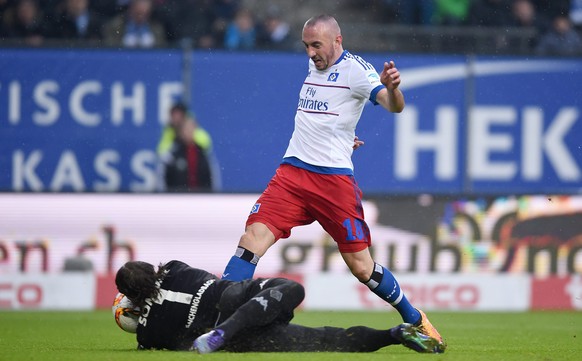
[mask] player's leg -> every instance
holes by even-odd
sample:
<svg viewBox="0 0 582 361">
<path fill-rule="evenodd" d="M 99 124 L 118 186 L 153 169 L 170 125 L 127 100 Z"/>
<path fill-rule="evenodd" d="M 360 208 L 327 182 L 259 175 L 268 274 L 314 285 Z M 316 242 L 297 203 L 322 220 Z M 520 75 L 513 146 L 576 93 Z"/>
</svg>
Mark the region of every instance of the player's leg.
<svg viewBox="0 0 582 361">
<path fill-rule="evenodd" d="M 250 329 L 241 333 L 228 342 L 224 349 L 230 352 L 317 352 L 326 351 L 327 347 L 327 342 L 326 333 L 323 328 L 314 328 L 292 324 L 274 324 L 267 327 Z"/>
<path fill-rule="evenodd" d="M 370 253 L 371 237 L 369 229 L 364 219 L 364 214 L 361 199 L 362 193 L 352 176 L 336 176 L 324 178 L 320 175 L 312 175 L 312 182 L 314 186 L 313 198 L 309 203 L 312 207 L 310 211 L 336 242 L 344 260 L 354 276 L 361 282 L 367 285 L 371 291 L 390 304 L 399 312 L 404 322 L 422 326 L 422 331 L 432 337 L 442 340 L 441 336 L 431 324 L 423 313 L 412 306 L 404 294 L 393 274 L 385 267 L 375 262 Z M 316 191 L 324 188 L 323 192 Z"/>
<path fill-rule="evenodd" d="M 201 336 L 194 341 L 194 348 L 201 353 L 206 353 L 215 351 L 234 338 L 243 330 L 258 329 L 274 323 L 279 324 L 287 324 L 293 317 L 293 311 L 302 301 L 305 295 L 303 286 L 296 282 L 281 278 L 273 279 L 259 279 L 246 282 L 233 284 L 224 291 L 219 302 L 219 310 L 229 316 L 221 322 L 210 332 Z M 247 301 L 241 304 L 241 300 Z"/>
<path fill-rule="evenodd" d="M 284 325 L 278 324 L 268 328 L 256 329 L 243 333 L 233 339 L 226 345 L 225 349 L 232 352 L 372 352 L 384 347 L 400 344 L 415 351 L 425 353 L 440 353 L 444 351 L 440 348 L 437 340 L 420 333 L 417 328 L 409 324 L 402 324 L 387 330 L 378 330 L 363 326 L 357 326 L 348 328 L 326 327 L 315 328 L 292 324 Z"/>
<path fill-rule="evenodd" d="M 292 227 L 313 222 L 313 218 L 306 213 L 302 204 L 302 200 L 294 190 L 298 187 L 297 180 L 297 169 L 288 165 L 282 165 L 268 184 L 267 188 L 255 203 L 247 220 L 245 232 L 241 238 L 234 256 L 232 256 L 223 273 L 222 278 L 235 281 L 239 281 L 252 278 L 259 260 L 278 239 L 289 237 Z"/>
<path fill-rule="evenodd" d="M 315 217 L 336 242 L 344 260 L 352 273 L 359 281 L 365 284 L 377 295 L 397 309 L 405 323 L 417 323 L 421 317 L 420 313 L 408 302 L 394 276 L 384 267 L 374 262 L 368 249 L 371 244 L 370 231 L 364 219 L 364 213 L 361 199 L 362 193 L 352 176 L 323 176 L 315 174 L 311 176 L 313 186 L 313 198 L 310 202 L 311 210 Z"/>
<path fill-rule="evenodd" d="M 379 264 L 374 262 L 371 256 L 368 247 L 358 252 L 344 252 L 340 246 L 340 251 L 344 260 L 356 278 L 363 283 L 375 294 L 392 305 L 400 314 L 404 322 L 416 324 L 421 320 L 421 313 L 413 307 L 405 296 L 393 274 L 386 268 Z"/>
<path fill-rule="evenodd" d="M 219 322 L 223 322 L 232 315 L 240 310 L 247 303 L 253 304 L 254 299 L 262 297 L 275 297 L 271 308 L 266 309 L 259 309 L 262 320 L 258 320 L 248 323 L 248 326 L 252 326 L 263 325 L 271 322 L 286 323 L 290 322 L 293 317 L 293 312 L 298 305 L 302 302 L 305 296 L 305 291 L 302 285 L 292 280 L 284 278 L 258 278 L 260 279 L 249 280 L 231 285 L 223 293 L 220 299 L 218 307 L 222 315 Z"/>
<path fill-rule="evenodd" d="M 253 278 L 254 273 L 258 262 L 271 245 L 275 243 L 275 236 L 265 224 L 257 222 L 247 226 L 240 240 L 235 253 L 229 261 L 222 275 L 223 279 L 235 281 L 239 281 Z"/>
<path fill-rule="evenodd" d="M 419 327 L 420 332 L 438 340 L 441 344 L 444 351 L 445 345 L 440 334 L 430 322 L 424 312 L 413 307 L 402 291 L 398 282 L 392 273 L 385 267 L 373 261 L 368 249 L 356 252 L 343 252 L 340 246 L 340 251 L 344 260 L 354 275 L 374 293 L 384 300 L 391 304 L 400 314 L 404 322 L 413 324 Z"/>
<path fill-rule="evenodd" d="M 324 351 L 337 352 L 371 352 L 387 346 L 400 344 L 417 352 L 426 353 L 443 353 L 445 349 L 441 347 L 439 341 L 421 333 L 418 328 L 408 323 L 404 323 L 388 330 L 378 330 L 363 326 L 356 326 L 345 329 L 341 328 L 325 327 L 327 335 L 326 339 L 327 349 Z"/>
<path fill-rule="evenodd" d="M 347 329 L 332 327 L 320 327 L 316 328 L 293 324 L 275 325 L 271 327 L 260 329 L 255 329 L 250 332 L 246 332 L 235 338 L 226 346 L 226 350 L 234 352 L 372 352 L 389 345 L 400 344 L 400 340 L 393 336 L 389 330 L 376 330 L 365 327 L 354 327 Z"/>
<path fill-rule="evenodd" d="M 228 309 L 232 308 L 232 304 L 237 304 L 241 298 L 248 300 L 237 309 L 231 316 L 216 327 L 224 330 L 227 338 L 243 329 L 251 327 L 264 326 L 275 321 L 279 323 L 287 323 L 292 319 L 294 310 L 303 300 L 305 296 L 305 292 L 302 285 L 292 280 L 281 278 L 275 278 L 273 279 L 261 279 L 253 280 L 248 286 L 245 291 L 235 287 L 230 292 L 230 287 L 224 292 L 219 304 L 219 309 L 228 312 Z"/>
<path fill-rule="evenodd" d="M 325 347 L 322 351 L 337 352 L 372 352 L 384 347 L 401 343 L 399 339 L 393 334 L 392 330 L 378 330 L 363 326 L 354 326 L 347 329 L 327 326 L 323 328 L 325 335 Z"/>
</svg>

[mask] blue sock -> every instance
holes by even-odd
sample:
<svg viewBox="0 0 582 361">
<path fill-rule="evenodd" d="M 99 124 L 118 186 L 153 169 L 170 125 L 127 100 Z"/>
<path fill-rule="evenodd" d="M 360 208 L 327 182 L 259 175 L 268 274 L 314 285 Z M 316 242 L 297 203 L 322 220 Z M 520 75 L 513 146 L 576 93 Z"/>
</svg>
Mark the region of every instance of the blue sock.
<svg viewBox="0 0 582 361">
<path fill-rule="evenodd" d="M 391 304 L 400 314 L 404 322 L 408 323 L 417 324 L 420 320 L 421 315 L 410 303 L 404 295 L 398 283 L 392 273 L 382 266 L 376 263 L 371 277 L 369 281 L 365 283 L 370 289 L 374 293 Z"/>
<path fill-rule="evenodd" d="M 223 273 L 222 278 L 223 279 L 234 281 L 241 281 L 247 279 L 252 279 L 259 259 L 259 257 L 253 253 L 239 246 L 236 251 L 234 256 L 232 256 Z"/>
</svg>

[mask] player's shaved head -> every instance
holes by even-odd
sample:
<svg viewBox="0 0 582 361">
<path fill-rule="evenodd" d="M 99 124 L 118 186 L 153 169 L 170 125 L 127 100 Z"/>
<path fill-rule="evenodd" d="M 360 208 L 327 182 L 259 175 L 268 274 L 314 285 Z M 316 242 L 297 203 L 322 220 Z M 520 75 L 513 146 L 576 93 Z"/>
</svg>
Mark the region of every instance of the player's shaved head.
<svg viewBox="0 0 582 361">
<path fill-rule="evenodd" d="M 304 29 L 311 27 L 320 26 L 324 26 L 331 36 L 335 37 L 341 35 L 341 31 L 340 27 L 335 18 L 329 15 L 325 14 L 321 14 L 308 19 L 304 25 Z"/>
</svg>

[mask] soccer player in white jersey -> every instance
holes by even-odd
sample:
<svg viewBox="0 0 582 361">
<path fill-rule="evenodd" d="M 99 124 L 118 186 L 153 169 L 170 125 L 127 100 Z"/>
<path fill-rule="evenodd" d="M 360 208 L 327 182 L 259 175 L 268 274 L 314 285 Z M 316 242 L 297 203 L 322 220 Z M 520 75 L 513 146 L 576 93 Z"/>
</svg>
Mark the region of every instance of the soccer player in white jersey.
<svg viewBox="0 0 582 361">
<path fill-rule="evenodd" d="M 362 193 L 355 180 L 351 158 L 353 150 L 361 144 L 355 136 L 355 129 L 367 100 L 380 105 L 390 112 L 401 112 L 406 104 L 400 88 L 400 74 L 393 61 L 385 62 L 382 71 L 379 75 L 372 65 L 343 49 L 340 27 L 333 17 L 326 15 L 319 15 L 308 20 L 303 27 L 302 39 L 309 59 L 309 68 L 300 93 L 295 120 L 295 128 L 282 162 L 267 187 L 254 206 L 247 220 L 245 231 L 240 240 L 235 254 L 230 260 L 223 274 L 223 278 L 237 281 L 252 278 L 258 261 L 277 240 L 289 237 L 292 228 L 318 221 L 335 241 L 346 264 L 357 279 L 368 286 L 370 290 L 389 303 L 399 312 L 404 322 L 418 325 L 422 332 L 440 341 L 444 350 L 445 345 L 438 331 L 433 327 L 424 313 L 411 305 L 391 272 L 373 260 L 369 251 L 371 236 L 365 220 L 361 201 Z"/>
</svg>

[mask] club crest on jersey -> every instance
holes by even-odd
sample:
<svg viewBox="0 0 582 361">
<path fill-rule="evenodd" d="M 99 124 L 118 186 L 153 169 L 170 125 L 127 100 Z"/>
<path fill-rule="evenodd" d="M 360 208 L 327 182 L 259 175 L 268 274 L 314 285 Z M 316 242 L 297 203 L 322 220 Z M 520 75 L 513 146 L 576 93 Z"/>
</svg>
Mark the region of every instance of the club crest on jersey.
<svg viewBox="0 0 582 361">
<path fill-rule="evenodd" d="M 336 82 L 339 76 L 339 73 L 335 72 L 333 73 L 331 73 L 328 77 L 327 81 L 330 82 Z"/>
<path fill-rule="evenodd" d="M 258 213 L 261 205 L 261 203 L 256 203 L 252 208 L 250 214 Z"/>
</svg>

